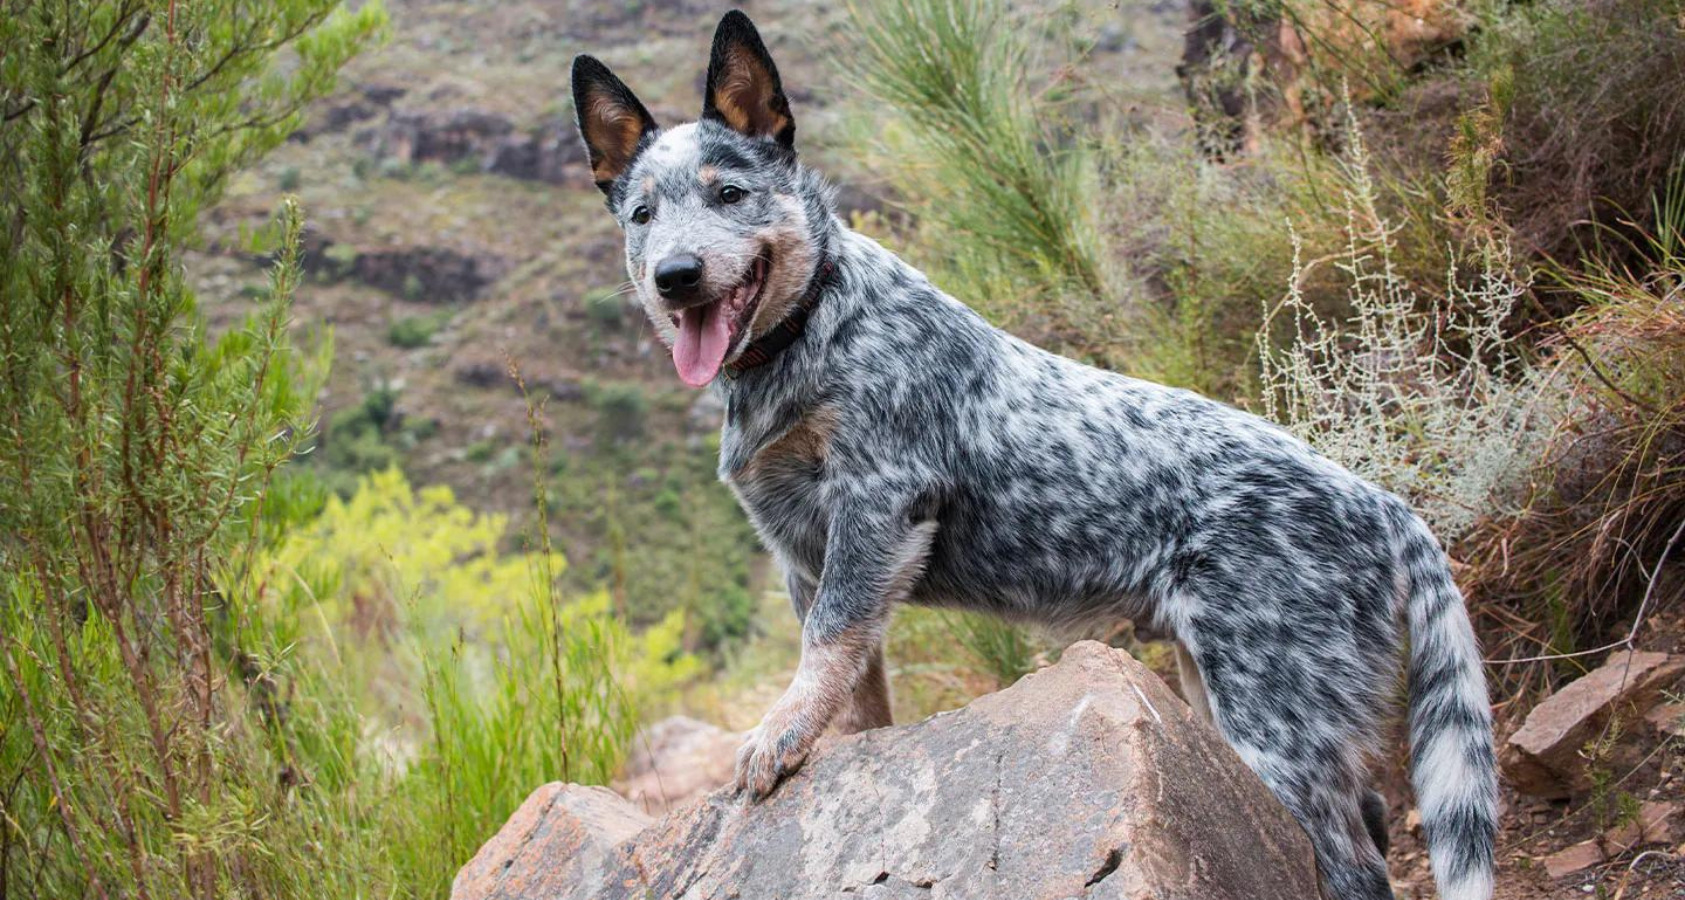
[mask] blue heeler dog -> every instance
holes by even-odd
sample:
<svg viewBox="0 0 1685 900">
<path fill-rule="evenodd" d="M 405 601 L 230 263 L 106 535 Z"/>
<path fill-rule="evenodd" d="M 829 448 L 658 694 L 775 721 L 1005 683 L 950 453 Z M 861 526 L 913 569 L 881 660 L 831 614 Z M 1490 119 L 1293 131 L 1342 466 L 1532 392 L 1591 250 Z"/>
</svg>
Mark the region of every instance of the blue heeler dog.
<svg viewBox="0 0 1685 900">
<path fill-rule="evenodd" d="M 1442 898 L 1486 898 L 1492 892 L 1496 789 L 1487 694 L 1472 627 L 1437 540 L 1401 500 L 1347 472 L 1271 423 L 1206 398 L 1089 367 L 1041 350 L 997 329 L 881 246 L 840 222 L 825 182 L 796 159 L 793 116 L 774 65 L 750 20 L 735 11 L 722 19 L 712 44 L 701 121 L 662 130 L 627 87 L 596 59 L 580 55 L 572 66 L 573 99 L 595 179 L 624 234 L 629 277 L 685 384 L 717 390 L 727 405 L 718 468 L 783 568 L 804 633 L 796 678 L 740 751 L 736 782 L 751 798 L 764 796 L 801 763 L 828 725 L 851 732 L 890 724 L 882 641 L 893 603 L 964 608 L 1059 626 L 1133 619 L 1178 641 L 1186 694 L 1304 826 L 1316 849 L 1326 895 L 1343 900 L 1390 898 L 1382 806 L 1365 769 L 1397 678 L 1401 619 L 1408 627 L 1414 786 Z"/>
</svg>

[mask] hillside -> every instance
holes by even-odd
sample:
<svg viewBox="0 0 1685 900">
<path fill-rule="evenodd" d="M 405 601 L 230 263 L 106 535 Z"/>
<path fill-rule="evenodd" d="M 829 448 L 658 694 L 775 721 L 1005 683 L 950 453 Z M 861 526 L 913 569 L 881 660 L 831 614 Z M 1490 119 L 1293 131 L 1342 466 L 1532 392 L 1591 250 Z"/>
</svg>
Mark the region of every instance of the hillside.
<svg viewBox="0 0 1685 900">
<path fill-rule="evenodd" d="M 344 494 L 357 474 L 399 463 L 416 484 L 448 484 L 474 509 L 512 514 L 519 528 L 532 512 L 526 408 L 506 370 L 513 360 L 535 396 L 547 396 L 553 475 L 551 519 L 575 589 L 607 584 L 637 621 L 650 622 L 677 604 L 702 611 L 700 642 L 707 647 L 744 633 L 766 575 L 751 531 L 712 471 L 719 412 L 705 395 L 684 388 L 638 309 L 624 293 L 619 236 L 589 178 L 572 119 L 566 71 L 573 54 L 590 51 L 620 71 L 665 125 L 695 118 L 716 6 L 696 3 L 538 2 L 392 2 L 390 41 L 349 65 L 339 92 L 313 105 L 307 126 L 257 168 L 239 176 L 205 222 L 210 248 L 189 263 L 212 323 L 234 321 L 264 290 L 264 262 L 242 251 L 242 233 L 263 227 L 286 192 L 299 196 L 309 222 L 305 266 L 311 276 L 296 296 L 295 329 L 307 344 L 331 327 L 334 365 L 321 400 L 322 438 L 311 464 Z M 833 3 L 762 3 L 747 7 L 768 34 L 796 108 L 802 153 L 839 185 L 844 214 L 897 217 L 890 191 L 852 149 L 872 122 L 840 61 L 845 13 Z M 1158 0 L 1122 11 L 1104 2 L 1073 4 L 1037 24 L 1054 62 L 1069 58 L 1071 39 L 1086 53 L 1082 76 L 1118 97 L 1174 117 L 1174 69 L 1185 12 L 1179 4 Z"/>
</svg>

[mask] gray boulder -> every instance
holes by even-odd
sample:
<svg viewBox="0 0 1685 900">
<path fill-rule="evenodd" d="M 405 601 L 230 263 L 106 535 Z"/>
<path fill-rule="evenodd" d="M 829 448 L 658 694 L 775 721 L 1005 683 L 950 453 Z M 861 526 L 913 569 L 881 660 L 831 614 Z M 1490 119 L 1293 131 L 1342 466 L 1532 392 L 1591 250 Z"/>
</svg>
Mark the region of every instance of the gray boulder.
<svg viewBox="0 0 1685 900">
<path fill-rule="evenodd" d="M 452 900 L 642 898 L 805 900 L 809 898 L 1063 900 L 1067 898 L 1156 898 L 1168 900 L 1304 900 L 1318 896 L 1313 854 L 1300 827 L 1230 749 L 1149 671 L 1123 653 L 1086 641 L 1069 648 L 1057 665 L 1026 677 L 1011 688 L 917 724 L 876 730 L 832 742 L 762 804 L 744 805 L 725 788 L 654 821 L 605 789 L 553 784 L 542 787 L 456 877 Z"/>
</svg>

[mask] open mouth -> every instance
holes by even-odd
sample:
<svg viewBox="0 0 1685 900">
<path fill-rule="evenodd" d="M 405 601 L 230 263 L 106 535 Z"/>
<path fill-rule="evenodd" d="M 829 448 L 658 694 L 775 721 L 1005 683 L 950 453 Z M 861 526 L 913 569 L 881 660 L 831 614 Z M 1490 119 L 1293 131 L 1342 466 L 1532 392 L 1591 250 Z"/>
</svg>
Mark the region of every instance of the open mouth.
<svg viewBox="0 0 1685 900">
<path fill-rule="evenodd" d="M 770 254 L 764 250 L 749 266 L 741 282 L 720 299 L 681 310 L 673 316 L 678 332 L 673 348 L 673 359 L 681 381 L 692 387 L 704 387 L 718 375 L 732 346 L 747 327 L 757 309 L 771 264 Z"/>
</svg>

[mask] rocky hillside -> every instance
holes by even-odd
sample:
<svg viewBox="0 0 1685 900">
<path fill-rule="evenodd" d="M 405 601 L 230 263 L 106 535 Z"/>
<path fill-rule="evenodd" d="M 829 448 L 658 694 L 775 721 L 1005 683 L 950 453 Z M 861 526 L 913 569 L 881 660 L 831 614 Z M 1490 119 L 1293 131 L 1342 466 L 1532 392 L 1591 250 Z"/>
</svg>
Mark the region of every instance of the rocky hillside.
<svg viewBox="0 0 1685 900">
<path fill-rule="evenodd" d="M 297 193 L 311 222 L 304 264 L 310 275 L 296 302 L 297 330 L 310 337 L 332 329 L 333 368 L 321 398 L 322 440 L 313 464 L 333 487 L 348 494 L 358 473 L 398 463 L 416 483 L 445 483 L 477 509 L 530 517 L 532 499 L 525 406 L 506 370 L 515 361 L 533 395 L 549 398 L 551 516 L 576 590 L 607 584 L 636 619 L 647 621 L 679 602 L 699 611 L 696 640 L 711 646 L 744 632 L 761 571 L 752 534 L 713 474 L 713 442 L 719 414 L 707 398 L 680 386 L 659 343 L 625 295 L 619 236 L 591 183 L 573 124 L 566 69 L 573 55 L 590 51 L 618 70 L 664 124 L 695 118 L 717 4 L 564 0 L 465 3 L 394 0 L 389 43 L 353 63 L 338 94 L 318 104 L 291 143 L 234 182 L 207 222 L 210 246 L 191 263 L 206 307 L 217 326 L 232 323 L 265 289 L 263 258 L 248 251 L 245 235 L 266 225 L 283 193 Z M 848 214 L 884 212 L 892 199 L 849 150 L 849 131 L 863 127 L 846 71 L 837 66 L 844 12 L 833 4 L 786 0 L 748 4 L 782 67 L 799 120 L 802 152 L 837 181 Z M 1086 53 L 1085 77 L 1116 85 L 1120 96 L 1169 96 L 1184 9 L 1166 0 L 1119 9 L 1102 2 L 1069 4 L 1045 22 L 1053 62 Z"/>
</svg>

